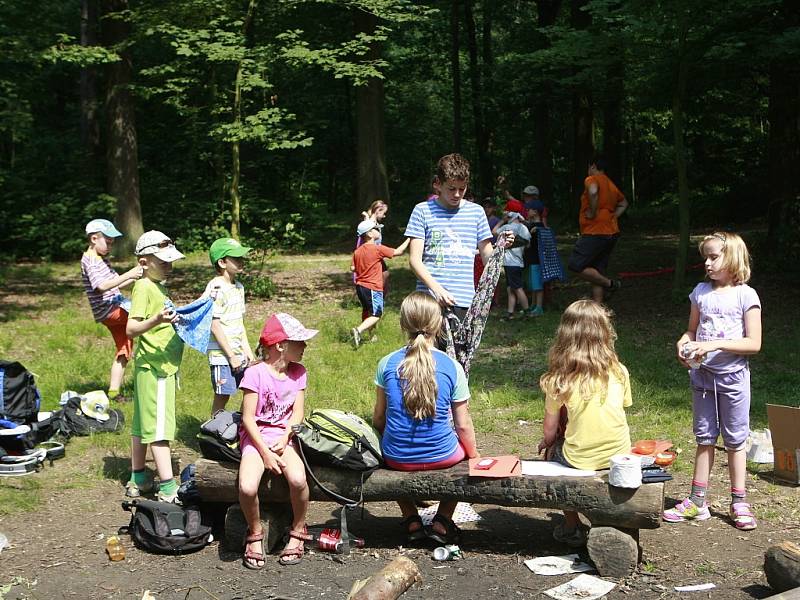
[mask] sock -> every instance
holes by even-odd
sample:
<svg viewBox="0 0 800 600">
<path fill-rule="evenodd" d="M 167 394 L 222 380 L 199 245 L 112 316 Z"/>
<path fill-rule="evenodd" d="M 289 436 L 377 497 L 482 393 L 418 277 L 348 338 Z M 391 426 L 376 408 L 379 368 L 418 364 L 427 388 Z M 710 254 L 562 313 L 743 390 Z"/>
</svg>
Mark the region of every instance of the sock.
<svg viewBox="0 0 800 600">
<path fill-rule="evenodd" d="M 132 471 L 130 481 L 134 483 L 138 486 L 143 486 L 146 482 L 146 473 L 144 468 Z"/>
<path fill-rule="evenodd" d="M 172 494 L 179 488 L 178 483 L 172 478 L 164 482 L 161 482 L 159 486 L 159 491 L 163 494 L 167 495 Z"/>
<path fill-rule="evenodd" d="M 706 495 L 708 484 L 707 482 L 699 482 L 693 479 L 691 485 L 691 490 L 689 498 L 698 508 L 704 507 L 705 503 Z"/>
<path fill-rule="evenodd" d="M 738 489 L 731 486 L 731 504 L 746 502 L 746 489 Z"/>
<path fill-rule="evenodd" d="M 108 400 L 112 400 L 120 394 L 120 390 L 116 389 L 112 390 L 113 389 L 109 389 L 107 394 Z"/>
</svg>

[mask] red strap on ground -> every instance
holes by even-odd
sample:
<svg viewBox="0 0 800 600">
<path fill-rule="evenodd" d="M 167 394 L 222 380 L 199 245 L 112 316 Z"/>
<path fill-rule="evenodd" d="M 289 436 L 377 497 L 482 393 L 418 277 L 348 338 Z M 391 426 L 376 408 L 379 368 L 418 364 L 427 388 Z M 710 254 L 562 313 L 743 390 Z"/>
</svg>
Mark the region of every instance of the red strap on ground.
<svg viewBox="0 0 800 600">
<path fill-rule="evenodd" d="M 674 267 L 667 267 L 652 271 L 632 272 L 622 272 L 618 273 L 619 277 L 624 279 L 648 277 L 656 276 L 669 273 L 673 273 L 675 269 Z M 698 263 L 693 265 L 687 266 L 686 271 L 701 269 L 705 263 Z"/>
</svg>

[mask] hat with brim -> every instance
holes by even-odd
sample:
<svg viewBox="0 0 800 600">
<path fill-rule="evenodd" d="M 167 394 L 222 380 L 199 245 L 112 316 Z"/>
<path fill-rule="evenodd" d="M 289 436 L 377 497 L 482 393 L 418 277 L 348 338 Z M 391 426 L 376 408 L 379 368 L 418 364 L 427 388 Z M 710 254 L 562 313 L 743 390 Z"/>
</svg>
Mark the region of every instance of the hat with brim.
<svg viewBox="0 0 800 600">
<path fill-rule="evenodd" d="M 214 241 L 210 247 L 209 252 L 209 257 L 212 265 L 216 265 L 219 260 L 228 257 L 240 258 L 246 256 L 251 249 L 242 245 L 239 241 L 232 238 L 221 238 Z"/>
<path fill-rule="evenodd" d="M 539 195 L 539 190 L 536 186 L 530 185 L 526 186 L 523 190 L 523 194 L 528 195 Z"/>
<path fill-rule="evenodd" d="M 285 341 L 305 341 L 314 337 L 320 331 L 313 329 L 309 329 L 303 326 L 297 319 L 286 313 L 275 313 L 266 322 L 259 338 L 260 343 L 264 346 L 270 346 Z"/>
<path fill-rule="evenodd" d="M 142 256 L 153 255 L 165 262 L 173 262 L 186 257 L 176 249 L 172 240 L 160 231 L 152 230 L 141 235 L 138 240 L 135 249 L 135 255 Z"/>
<path fill-rule="evenodd" d="M 359 223 L 357 230 L 357 235 L 361 236 L 373 229 L 381 229 L 384 225 L 378 224 L 375 220 L 368 219 Z"/>
<path fill-rule="evenodd" d="M 86 235 L 90 235 L 96 233 L 100 233 L 110 238 L 121 237 L 123 234 L 109 221 L 105 219 L 94 219 L 87 224 L 85 228 Z"/>
<path fill-rule="evenodd" d="M 108 413 L 109 407 L 109 401 L 107 395 L 101 390 L 85 393 L 81 399 L 81 410 L 86 416 L 97 420 L 103 422 L 107 421 L 110 417 Z"/>
</svg>

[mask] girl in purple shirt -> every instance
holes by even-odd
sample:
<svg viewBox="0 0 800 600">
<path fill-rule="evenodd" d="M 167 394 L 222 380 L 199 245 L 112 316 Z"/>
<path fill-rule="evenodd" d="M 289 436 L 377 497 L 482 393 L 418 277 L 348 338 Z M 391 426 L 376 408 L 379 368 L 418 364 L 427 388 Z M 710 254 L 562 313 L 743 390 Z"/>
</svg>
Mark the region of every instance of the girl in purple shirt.
<svg viewBox="0 0 800 600">
<path fill-rule="evenodd" d="M 757 353 L 761 346 L 761 306 L 758 294 L 746 284 L 750 277 L 750 255 L 741 237 L 734 233 L 716 232 L 705 237 L 698 246 L 705 261 L 707 281 L 698 284 L 690 295 L 691 309 L 687 330 L 676 343 L 678 361 L 689 370 L 693 399 L 693 429 L 698 444 L 690 495 L 673 508 L 664 512 L 663 520 L 671 523 L 710 518 L 706 497 L 717 437 L 721 434 L 728 457 L 731 492 L 730 516 L 735 526 L 743 531 L 756 528 L 756 520 L 746 497 L 745 483 L 746 467 L 745 442 L 749 434 L 750 382 L 748 356 Z"/>
</svg>

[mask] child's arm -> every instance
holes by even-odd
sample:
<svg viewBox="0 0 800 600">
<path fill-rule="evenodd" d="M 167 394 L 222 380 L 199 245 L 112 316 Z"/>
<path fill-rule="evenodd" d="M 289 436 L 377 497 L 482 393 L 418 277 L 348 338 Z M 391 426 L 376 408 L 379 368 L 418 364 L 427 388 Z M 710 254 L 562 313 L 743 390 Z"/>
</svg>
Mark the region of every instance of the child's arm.
<svg viewBox="0 0 800 600">
<path fill-rule="evenodd" d="M 480 454 L 477 449 L 476 441 L 473 423 L 469 412 L 468 401 L 463 401 L 451 404 L 453 420 L 456 433 L 460 442 L 464 448 L 468 458 L 479 458 Z"/>
<path fill-rule="evenodd" d="M 559 413 L 551 414 L 545 410 L 545 415 L 543 423 L 543 430 L 544 436 L 538 446 L 538 452 L 540 455 L 543 450 L 551 447 L 556 441 L 559 423 Z"/>
<path fill-rule="evenodd" d="M 211 331 L 215 338 L 220 348 L 225 355 L 230 365 L 231 369 L 237 369 L 243 366 L 246 362 L 247 358 L 235 354 L 224 332 L 223 326 L 219 318 L 212 318 Z"/>
<path fill-rule="evenodd" d="M 284 435 L 270 446 L 270 450 L 278 455 L 282 455 L 284 450 L 288 443 L 292 435 L 292 426 L 302 423 L 304 416 L 304 390 L 299 390 L 296 394 L 292 409 L 292 414 L 286 426 L 286 430 Z"/>
<path fill-rule="evenodd" d="M 396 248 L 395 247 L 393 256 L 399 256 L 403 254 L 407 248 L 411 240 L 411 238 L 406 238 L 404 242 Z"/>
<path fill-rule="evenodd" d="M 689 323 L 686 330 L 676 343 L 677 359 L 681 365 L 688 369 L 690 368 L 682 353 L 683 346 L 688 342 L 694 342 L 696 335 L 696 331 L 699 324 L 699 310 L 696 304 L 692 303 L 690 313 Z"/>
<path fill-rule="evenodd" d="M 129 317 L 126 326 L 126 334 L 128 338 L 133 339 L 159 325 L 163 323 L 173 323 L 177 321 L 180 316 L 173 310 L 165 308 L 159 312 L 146 319 L 134 317 Z"/>
<path fill-rule="evenodd" d="M 373 412 L 372 425 L 379 433 L 383 434 L 386 423 L 386 405 L 387 407 L 385 391 L 381 386 L 376 386 L 376 403 Z"/>
<path fill-rule="evenodd" d="M 286 466 L 284 461 L 265 444 L 262 438 L 257 424 L 255 420 L 255 412 L 258 402 L 258 393 L 254 391 L 243 388 L 242 415 L 242 425 L 247 433 L 251 441 L 258 451 L 262 458 L 266 470 L 278 475 L 282 474 L 282 470 Z"/>
<path fill-rule="evenodd" d="M 424 246 L 424 240 L 419 238 L 412 238 L 410 243 L 409 260 L 410 267 L 417 277 L 433 294 L 440 305 L 447 306 L 455 306 L 455 297 L 441 285 L 435 279 L 424 264 L 422 258 Z"/>
<path fill-rule="evenodd" d="M 689 348 L 694 350 L 694 356 L 701 357 L 709 352 L 717 350 L 728 352 L 741 355 L 752 355 L 760 352 L 762 337 L 761 312 L 761 307 L 755 306 L 747 311 L 744 316 L 744 337 L 736 340 L 726 339 L 720 339 L 701 342 L 694 341 L 690 344 Z"/>
<path fill-rule="evenodd" d="M 495 226 L 491 231 L 491 232 L 493 236 L 497 236 L 498 235 L 498 231 L 500 228 L 508 223 L 508 217 L 505 213 L 503 217 L 503 218 L 499 220 L 497 224 Z"/>
<path fill-rule="evenodd" d="M 132 268 L 121 275 L 108 279 L 98 284 L 95 288 L 96 291 L 103 293 L 117 287 L 125 287 L 130 285 L 143 276 L 143 267 L 137 265 Z"/>
<path fill-rule="evenodd" d="M 597 184 L 593 178 L 591 182 L 586 189 L 589 201 L 588 203 L 588 207 L 584 214 L 585 218 L 591 220 L 595 218 L 597 213 L 599 198 L 599 189 Z"/>
</svg>

